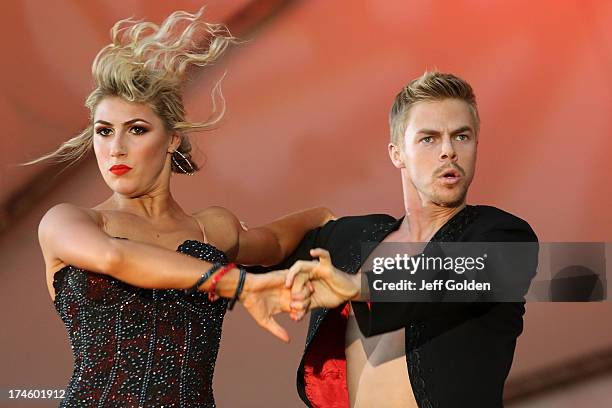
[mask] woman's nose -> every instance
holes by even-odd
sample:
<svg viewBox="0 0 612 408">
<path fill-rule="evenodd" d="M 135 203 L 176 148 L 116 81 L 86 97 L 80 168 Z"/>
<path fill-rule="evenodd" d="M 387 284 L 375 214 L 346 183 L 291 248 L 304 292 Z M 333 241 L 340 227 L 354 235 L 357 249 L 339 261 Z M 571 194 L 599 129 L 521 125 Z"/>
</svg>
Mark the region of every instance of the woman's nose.
<svg viewBox="0 0 612 408">
<path fill-rule="evenodd" d="M 121 156 L 126 154 L 126 150 L 123 139 L 122 135 L 118 134 L 116 134 L 111 143 L 111 147 L 110 152 L 111 156 L 114 157 Z"/>
</svg>

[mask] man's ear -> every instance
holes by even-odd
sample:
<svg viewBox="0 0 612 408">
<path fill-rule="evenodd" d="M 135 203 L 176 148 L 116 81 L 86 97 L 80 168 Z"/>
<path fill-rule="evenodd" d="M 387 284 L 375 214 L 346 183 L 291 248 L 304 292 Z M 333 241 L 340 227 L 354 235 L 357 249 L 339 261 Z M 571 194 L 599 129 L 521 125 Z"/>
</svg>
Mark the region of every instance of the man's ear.
<svg viewBox="0 0 612 408">
<path fill-rule="evenodd" d="M 393 143 L 389 143 L 388 146 L 388 150 L 390 158 L 393 164 L 396 168 L 404 168 L 405 166 L 403 158 L 401 152 L 400 147 Z"/>
</svg>

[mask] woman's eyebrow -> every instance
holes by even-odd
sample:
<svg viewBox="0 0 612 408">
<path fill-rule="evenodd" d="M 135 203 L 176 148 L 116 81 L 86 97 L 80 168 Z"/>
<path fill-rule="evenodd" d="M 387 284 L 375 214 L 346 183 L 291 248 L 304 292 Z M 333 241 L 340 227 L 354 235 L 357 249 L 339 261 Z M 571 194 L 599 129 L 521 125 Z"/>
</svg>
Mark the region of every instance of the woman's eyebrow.
<svg viewBox="0 0 612 408">
<path fill-rule="evenodd" d="M 133 123 L 141 121 L 146 123 L 150 125 L 151 123 L 143 119 L 139 118 L 135 118 L 128 121 L 124 122 L 124 125 L 128 125 Z M 98 123 L 110 126 L 114 125 L 113 124 L 107 121 L 102 120 L 98 120 L 94 123 Z"/>
</svg>

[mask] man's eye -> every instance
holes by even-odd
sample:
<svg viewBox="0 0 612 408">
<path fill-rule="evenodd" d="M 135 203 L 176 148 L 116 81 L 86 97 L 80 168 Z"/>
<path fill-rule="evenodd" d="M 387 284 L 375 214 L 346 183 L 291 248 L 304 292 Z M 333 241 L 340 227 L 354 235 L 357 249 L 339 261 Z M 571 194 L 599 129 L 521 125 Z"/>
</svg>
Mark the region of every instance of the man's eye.
<svg viewBox="0 0 612 408">
<path fill-rule="evenodd" d="M 464 134 L 461 134 L 456 136 L 456 140 L 462 141 L 470 139 L 469 138 L 468 136 Z"/>
<path fill-rule="evenodd" d="M 423 138 L 422 137 L 421 142 L 428 143 L 432 143 L 433 141 L 433 137 L 429 136 Z"/>
<path fill-rule="evenodd" d="M 109 136 L 112 132 L 113 131 L 109 128 L 99 128 L 96 130 L 96 134 L 98 134 L 102 136 Z"/>
<path fill-rule="evenodd" d="M 134 126 L 129 130 L 134 134 L 139 135 L 144 134 L 147 130 L 146 128 L 139 126 Z"/>
</svg>

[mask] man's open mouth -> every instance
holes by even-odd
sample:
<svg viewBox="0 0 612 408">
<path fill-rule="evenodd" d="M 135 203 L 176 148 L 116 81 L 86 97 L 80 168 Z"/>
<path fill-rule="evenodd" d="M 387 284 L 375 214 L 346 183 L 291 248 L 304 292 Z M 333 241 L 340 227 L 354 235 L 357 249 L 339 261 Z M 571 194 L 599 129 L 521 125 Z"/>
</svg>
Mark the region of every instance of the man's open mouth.
<svg viewBox="0 0 612 408">
<path fill-rule="evenodd" d="M 459 172 L 451 169 L 446 171 L 441 175 L 442 178 L 451 179 L 458 178 L 461 176 Z"/>
</svg>

